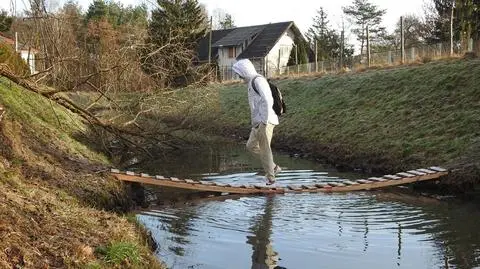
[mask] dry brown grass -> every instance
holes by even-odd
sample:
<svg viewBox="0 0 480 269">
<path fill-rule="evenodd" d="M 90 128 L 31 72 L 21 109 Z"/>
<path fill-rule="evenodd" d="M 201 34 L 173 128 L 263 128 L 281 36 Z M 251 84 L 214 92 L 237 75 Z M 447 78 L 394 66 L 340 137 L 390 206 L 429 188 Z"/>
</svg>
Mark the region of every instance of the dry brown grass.
<svg viewBox="0 0 480 269">
<path fill-rule="evenodd" d="M 0 104 L 5 107 L 5 114 L 0 124 L 0 268 L 163 268 L 149 249 L 144 232 L 134 223 L 128 222 L 126 217 L 113 213 L 128 209 L 131 204 L 126 190 L 121 184 L 101 171 L 106 171 L 108 163 L 105 158 L 74 139 L 75 135 L 80 136 L 85 127 L 74 115 L 64 111 L 32 93 L 17 87 L 0 90 Z M 120 260 L 110 261 L 99 249 L 114 245 L 119 242 L 127 243 L 137 256 L 127 256 Z"/>
</svg>

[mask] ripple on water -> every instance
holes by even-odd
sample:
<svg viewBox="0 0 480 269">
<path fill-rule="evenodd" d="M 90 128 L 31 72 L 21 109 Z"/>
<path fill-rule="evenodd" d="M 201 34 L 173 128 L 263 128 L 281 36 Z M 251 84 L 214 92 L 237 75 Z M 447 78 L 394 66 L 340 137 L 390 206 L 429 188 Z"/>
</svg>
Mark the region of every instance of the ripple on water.
<svg viewBox="0 0 480 269">
<path fill-rule="evenodd" d="M 159 256 L 173 268 L 273 268 L 272 264 L 292 268 L 434 268 L 444 266 L 446 260 L 452 267 L 469 268 L 480 265 L 478 258 L 480 253 L 478 240 L 480 236 L 476 224 L 470 218 L 480 217 L 478 212 L 465 216 L 449 208 L 437 213 L 438 207 L 406 203 L 401 200 L 378 199 L 374 193 L 358 192 L 342 194 L 290 194 L 270 196 L 249 196 L 222 202 L 212 201 L 189 206 L 172 207 L 142 212 L 138 217 L 152 233 L 160 247 Z M 328 173 L 308 169 L 298 170 L 285 169 L 277 177 L 277 185 L 289 185 L 310 184 L 343 180 Z M 263 182 L 263 176 L 250 172 L 237 172 L 230 174 L 211 173 L 203 175 L 203 179 L 222 183 L 253 184 Z M 461 224 L 465 224 L 472 228 L 463 233 Z M 459 221 L 452 222 L 448 215 L 454 215 Z M 462 254 L 456 253 L 456 249 L 462 249 Z"/>
</svg>

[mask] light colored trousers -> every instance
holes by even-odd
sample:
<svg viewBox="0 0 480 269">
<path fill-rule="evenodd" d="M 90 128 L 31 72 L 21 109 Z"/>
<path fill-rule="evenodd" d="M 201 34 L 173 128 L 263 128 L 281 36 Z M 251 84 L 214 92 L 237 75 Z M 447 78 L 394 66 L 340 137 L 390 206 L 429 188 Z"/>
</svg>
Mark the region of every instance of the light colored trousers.
<svg viewBox="0 0 480 269">
<path fill-rule="evenodd" d="M 265 172 L 268 179 L 274 179 L 274 169 L 276 165 L 273 160 L 273 157 L 271 149 L 271 141 L 273 134 L 273 130 L 276 125 L 270 124 L 261 124 L 257 127 L 252 128 L 248 141 L 246 145 L 247 149 L 260 159 Z"/>
</svg>

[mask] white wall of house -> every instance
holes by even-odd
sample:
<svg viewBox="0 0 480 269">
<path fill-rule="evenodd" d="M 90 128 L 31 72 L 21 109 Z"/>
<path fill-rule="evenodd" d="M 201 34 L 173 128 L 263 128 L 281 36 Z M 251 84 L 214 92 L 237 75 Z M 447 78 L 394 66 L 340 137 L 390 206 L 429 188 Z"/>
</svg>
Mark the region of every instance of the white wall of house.
<svg viewBox="0 0 480 269">
<path fill-rule="evenodd" d="M 279 40 L 274 47 L 273 47 L 265 58 L 250 59 L 258 72 L 263 74 L 264 69 L 268 68 L 268 76 L 278 73 L 285 73 L 289 58 L 294 45 L 294 33 L 290 28 Z M 252 39 L 237 47 L 232 55 L 232 47 L 222 47 L 218 49 L 218 60 L 217 62 L 220 69 L 219 71 L 223 79 L 235 79 L 237 78 L 231 69 L 237 58 L 247 47 L 252 41 Z M 267 63 L 268 67 L 265 67 Z"/>
<path fill-rule="evenodd" d="M 269 75 L 276 73 L 278 73 L 280 68 L 281 73 L 285 72 L 285 68 L 287 65 L 290 55 L 292 49 L 294 44 L 294 33 L 290 28 L 279 40 L 276 45 L 272 48 L 266 58 L 268 67 L 267 67 Z"/>
<path fill-rule="evenodd" d="M 243 47 L 242 46 L 239 46 L 235 47 L 223 47 L 219 48 L 218 53 L 218 65 L 221 67 L 229 67 L 231 68 L 236 61 L 236 57 L 240 55 L 243 51 Z M 231 54 L 231 53 L 234 48 L 233 54 Z"/>
<path fill-rule="evenodd" d="M 30 69 L 31 74 L 35 74 L 36 73 L 35 64 L 35 54 L 31 51 L 25 50 L 21 50 L 20 53 L 21 57 L 28 65 Z"/>
</svg>

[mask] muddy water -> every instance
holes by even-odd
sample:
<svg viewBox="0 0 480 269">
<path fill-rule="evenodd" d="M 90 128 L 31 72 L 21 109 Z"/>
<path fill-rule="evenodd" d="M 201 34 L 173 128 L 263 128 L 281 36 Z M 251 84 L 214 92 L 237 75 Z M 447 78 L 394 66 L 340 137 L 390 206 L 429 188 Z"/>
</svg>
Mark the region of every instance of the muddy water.
<svg viewBox="0 0 480 269">
<path fill-rule="evenodd" d="M 185 205 L 165 206 L 141 212 L 136 216 L 152 233 L 159 246 L 157 256 L 172 268 L 474 268 L 480 267 L 480 211 L 478 206 L 439 201 L 391 192 L 357 192 L 344 194 L 295 194 L 268 196 L 238 197 L 226 197 L 216 200 L 207 200 Z M 258 182 L 263 179 L 255 173 L 259 168 L 255 161 L 244 153 L 243 147 L 233 146 L 185 153 L 180 156 L 177 170 L 172 168 L 173 159 L 154 162 L 141 168 L 152 173 L 194 177 L 221 182 Z M 278 177 L 278 184 L 332 181 L 344 178 L 353 179 L 362 175 L 340 173 L 326 166 L 287 156 L 278 156 L 278 163 L 287 168 Z"/>
</svg>

